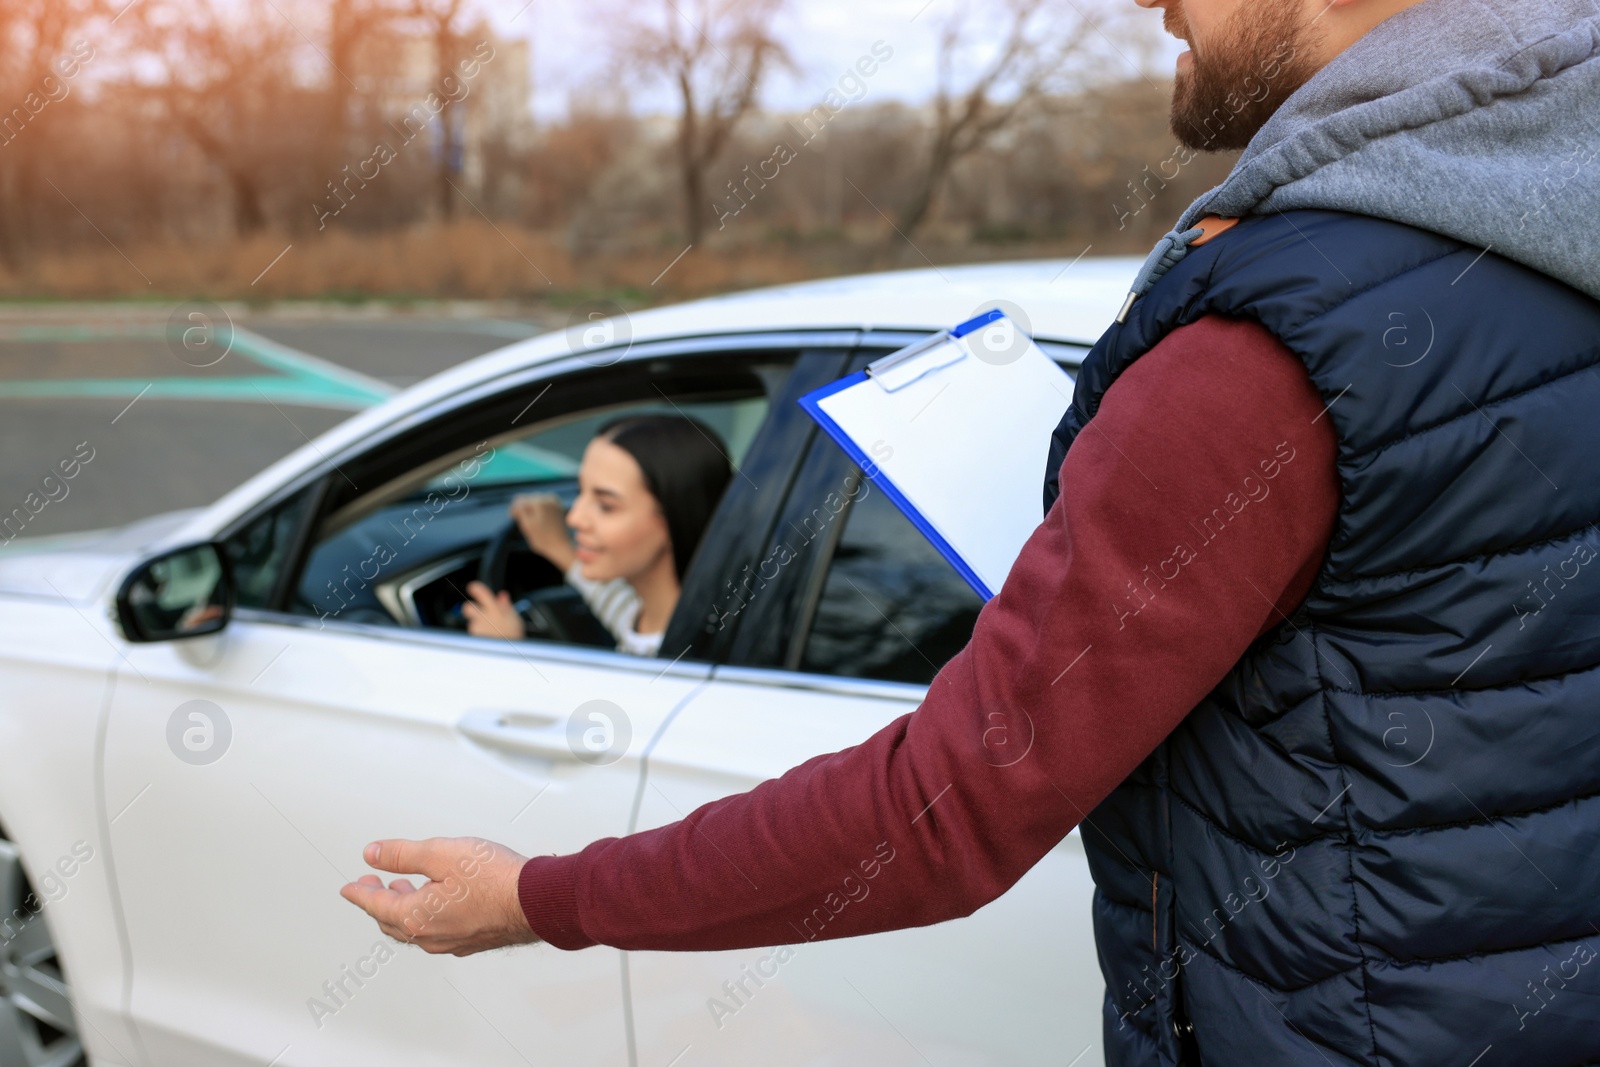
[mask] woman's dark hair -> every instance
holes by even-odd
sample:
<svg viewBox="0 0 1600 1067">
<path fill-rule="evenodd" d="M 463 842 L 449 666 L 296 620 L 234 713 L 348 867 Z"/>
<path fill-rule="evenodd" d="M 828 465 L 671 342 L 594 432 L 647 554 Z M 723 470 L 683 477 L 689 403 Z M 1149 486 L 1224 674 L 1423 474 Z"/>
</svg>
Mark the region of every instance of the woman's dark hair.
<svg viewBox="0 0 1600 1067">
<path fill-rule="evenodd" d="M 635 415 L 619 418 L 602 426 L 595 434 L 629 453 L 641 469 L 646 487 L 658 503 L 667 525 L 676 574 L 680 583 L 732 473 L 723 444 L 714 431 L 692 417 L 673 415 Z"/>
</svg>

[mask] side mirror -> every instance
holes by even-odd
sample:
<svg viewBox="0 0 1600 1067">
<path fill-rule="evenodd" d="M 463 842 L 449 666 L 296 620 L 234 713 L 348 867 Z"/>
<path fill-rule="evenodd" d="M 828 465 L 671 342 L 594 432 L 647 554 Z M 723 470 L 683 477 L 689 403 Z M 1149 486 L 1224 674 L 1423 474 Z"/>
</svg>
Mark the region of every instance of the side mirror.
<svg viewBox="0 0 1600 1067">
<path fill-rule="evenodd" d="M 213 543 L 201 543 L 172 551 L 141 564 L 125 579 L 116 596 L 116 616 L 125 640 L 141 643 L 191 638 L 214 633 L 226 627 L 235 601 L 231 571 L 220 548 Z"/>
</svg>

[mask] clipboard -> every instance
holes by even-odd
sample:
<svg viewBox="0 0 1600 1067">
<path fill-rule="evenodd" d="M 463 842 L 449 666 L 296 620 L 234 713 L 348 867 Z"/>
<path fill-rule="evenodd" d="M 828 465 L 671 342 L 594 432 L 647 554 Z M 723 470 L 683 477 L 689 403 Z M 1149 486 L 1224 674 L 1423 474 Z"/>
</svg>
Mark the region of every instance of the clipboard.
<svg viewBox="0 0 1600 1067">
<path fill-rule="evenodd" d="M 872 362 L 868 367 L 803 396 L 799 403 L 986 601 L 998 592 L 1028 537 L 1042 521 L 1042 484 L 1051 436 L 1072 400 L 1074 381 L 1000 310 L 993 310 Z"/>
</svg>

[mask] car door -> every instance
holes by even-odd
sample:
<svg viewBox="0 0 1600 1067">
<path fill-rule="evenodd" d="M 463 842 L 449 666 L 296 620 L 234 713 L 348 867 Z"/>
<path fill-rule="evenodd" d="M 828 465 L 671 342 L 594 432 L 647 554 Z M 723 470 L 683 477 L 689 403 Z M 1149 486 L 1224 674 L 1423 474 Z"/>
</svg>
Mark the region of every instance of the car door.
<svg viewBox="0 0 1600 1067">
<path fill-rule="evenodd" d="M 360 850 L 375 837 L 482 836 L 528 854 L 566 852 L 626 830 L 640 784 L 640 754 L 666 721 L 702 691 L 710 668 L 690 654 L 668 663 L 537 641 L 508 642 L 381 623 L 373 603 L 341 612 L 307 611 L 314 536 L 359 484 L 384 484 L 397 456 L 419 441 L 450 460 L 464 454 L 455 420 L 505 419 L 533 404 L 560 424 L 589 402 L 610 410 L 632 390 L 655 389 L 657 402 L 690 404 L 726 387 L 735 371 L 712 360 L 669 359 L 676 349 L 639 350 L 614 368 L 584 367 L 574 382 L 534 375 L 462 397 L 349 456 L 330 456 L 318 479 L 286 492 L 228 536 L 242 596 L 266 598 L 212 637 L 124 647 L 105 744 L 104 790 L 116 876 L 133 961 L 128 1003 L 150 1061 L 167 1066 L 274 1063 L 278 1065 L 628 1063 L 627 1026 L 618 953 L 607 948 L 571 956 L 545 947 L 464 958 L 432 957 L 385 939 L 370 919 L 339 897 L 338 887 L 366 872 Z M 788 375 L 782 358 L 762 364 L 773 382 Z"/>
<path fill-rule="evenodd" d="M 633 742 L 611 763 L 586 763 L 583 744 L 569 745 L 568 723 L 645 738 L 703 682 L 705 667 L 625 661 L 613 652 L 581 657 L 471 638 L 368 632 L 358 623 L 314 627 L 240 617 L 216 637 L 128 650 L 106 741 L 106 791 L 115 863 L 133 961 L 132 1012 L 153 1061 L 165 1064 L 517 1063 L 538 1051 L 575 1064 L 625 1064 L 617 961 L 609 951 L 559 959 L 548 950 L 438 960 L 387 942 L 371 921 L 338 897 L 338 887 L 366 872 L 360 849 L 376 837 L 483 836 L 527 853 L 568 851 L 624 830 L 639 776 Z"/>
<path fill-rule="evenodd" d="M 723 1064 L 928 1063 L 1076 1065 L 1101 1064 L 1101 980 L 1090 923 L 1091 882 L 1079 837 L 1074 830 L 1004 896 L 963 921 L 838 941 L 805 942 L 785 952 L 631 953 L 629 974 L 641 1063 Z M 981 602 L 917 531 L 830 441 L 819 437 L 811 443 L 755 582 L 731 586 L 726 603 L 740 623 L 730 646 L 734 666 L 717 668 L 709 687 L 679 713 L 651 755 L 638 828 L 667 823 L 716 798 L 750 788 L 811 757 L 853 745 L 919 705 L 934 671 L 967 642 Z"/>
</svg>

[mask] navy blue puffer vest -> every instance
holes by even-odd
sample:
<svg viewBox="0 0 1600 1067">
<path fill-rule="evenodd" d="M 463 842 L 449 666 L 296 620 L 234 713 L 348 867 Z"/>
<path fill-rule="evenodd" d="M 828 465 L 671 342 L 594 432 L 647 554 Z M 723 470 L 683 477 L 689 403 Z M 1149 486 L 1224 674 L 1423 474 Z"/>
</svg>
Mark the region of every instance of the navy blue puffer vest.
<svg viewBox="0 0 1600 1067">
<path fill-rule="evenodd" d="M 1213 313 L 1259 321 L 1305 362 L 1336 432 L 1342 502 L 1327 556 L 1308 597 L 1291 618 L 1257 642 L 1170 738 L 1089 817 L 1082 833 L 1097 886 L 1094 919 L 1104 975 L 1107 1058 L 1110 1065 L 1419 1065 L 1572 1067 L 1600 1062 L 1600 532 L 1600 302 L 1490 252 L 1396 223 L 1336 212 L 1299 211 L 1251 218 L 1189 253 L 1103 337 L 1086 362 L 1050 459 L 1045 505 L 1054 499 L 1059 461 L 1119 373 L 1173 329 Z"/>
</svg>

